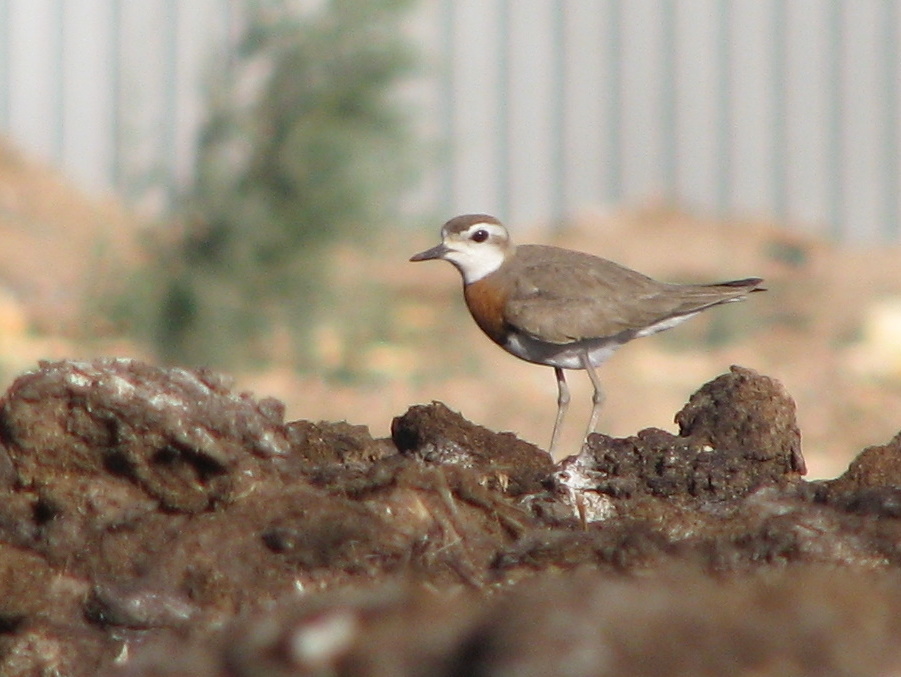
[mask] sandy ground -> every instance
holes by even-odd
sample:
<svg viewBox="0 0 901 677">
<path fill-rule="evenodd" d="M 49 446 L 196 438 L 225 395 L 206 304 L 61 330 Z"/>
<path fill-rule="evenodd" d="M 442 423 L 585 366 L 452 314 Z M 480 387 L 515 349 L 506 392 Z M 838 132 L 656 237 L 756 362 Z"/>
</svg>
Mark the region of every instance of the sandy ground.
<svg viewBox="0 0 901 677">
<path fill-rule="evenodd" d="M 650 426 L 674 431 L 673 416 L 699 386 L 739 363 L 781 380 L 796 400 L 810 477 L 834 477 L 862 447 L 887 442 L 901 427 L 901 273 L 898 247 L 842 247 L 801 235 L 784 224 L 710 219 L 668 208 L 624 208 L 586 212 L 552 229 L 546 224 L 509 224 L 517 241 L 554 243 L 602 255 L 666 281 L 714 281 L 756 275 L 765 276 L 770 291 L 741 304 L 719 308 L 672 331 L 628 345 L 600 370 L 607 396 L 599 429 L 619 437 Z M 388 234 L 375 249 L 337 248 L 334 257 L 334 286 L 337 300 L 314 331 L 319 368 L 313 373 L 295 370 L 289 360 L 264 372 L 237 374 L 238 386 L 286 401 L 288 419 L 341 420 L 368 425 L 375 436 L 387 436 L 391 420 L 413 404 L 441 400 L 470 419 L 495 430 L 508 430 L 541 446 L 548 441 L 555 411 L 556 389 L 551 369 L 519 362 L 489 342 L 472 323 L 463 307 L 458 274 L 444 262 L 408 264 L 410 254 L 436 243 L 440 222 L 418 231 Z M 152 351 L 112 335 L 108 319 L 91 310 L 91 292 L 118 282 L 137 258 L 138 221 L 113 202 L 86 199 L 60 177 L 3 146 L 0 150 L 0 363 L 2 387 L 38 360 L 115 354 L 153 359 Z M 590 405 L 590 387 L 584 373 L 570 375 L 573 398 L 561 448 L 566 453 L 576 453 Z M 359 330 L 374 315 L 353 305 L 362 295 L 379 304 L 379 328 Z"/>
</svg>

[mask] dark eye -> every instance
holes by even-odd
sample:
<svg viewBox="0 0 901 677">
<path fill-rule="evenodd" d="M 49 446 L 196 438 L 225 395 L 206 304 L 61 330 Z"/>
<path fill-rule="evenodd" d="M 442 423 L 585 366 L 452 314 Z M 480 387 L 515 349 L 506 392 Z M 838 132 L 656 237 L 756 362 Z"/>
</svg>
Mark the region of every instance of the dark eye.
<svg viewBox="0 0 901 677">
<path fill-rule="evenodd" d="M 483 229 L 479 229 L 472 234 L 471 239 L 477 243 L 481 243 L 488 239 L 489 235 L 487 231 Z"/>
</svg>

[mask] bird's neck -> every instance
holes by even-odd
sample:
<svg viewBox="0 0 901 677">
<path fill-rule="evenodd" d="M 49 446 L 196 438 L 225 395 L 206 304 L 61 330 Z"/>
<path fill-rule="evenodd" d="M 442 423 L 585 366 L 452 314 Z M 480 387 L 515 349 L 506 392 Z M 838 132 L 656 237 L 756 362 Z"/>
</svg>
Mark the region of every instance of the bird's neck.
<svg viewBox="0 0 901 677">
<path fill-rule="evenodd" d="M 496 248 L 482 250 L 476 255 L 470 255 L 465 260 L 457 261 L 451 260 L 461 273 L 465 285 L 473 284 L 495 273 L 500 269 L 511 259 L 515 251 L 511 244 L 503 249 Z"/>
</svg>

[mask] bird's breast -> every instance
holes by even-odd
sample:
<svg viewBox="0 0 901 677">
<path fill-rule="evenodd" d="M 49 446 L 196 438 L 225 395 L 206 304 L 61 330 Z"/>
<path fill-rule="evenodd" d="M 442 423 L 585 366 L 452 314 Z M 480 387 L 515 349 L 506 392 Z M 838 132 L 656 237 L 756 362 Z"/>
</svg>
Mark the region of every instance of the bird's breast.
<svg viewBox="0 0 901 677">
<path fill-rule="evenodd" d="M 501 274 L 494 274 L 464 286 L 464 296 L 472 317 L 485 334 L 506 351 L 528 362 L 570 369 L 583 369 L 583 356 L 587 356 L 590 363 L 595 366 L 601 364 L 623 343 L 632 337 L 624 335 L 578 340 L 562 343 L 546 341 L 516 329 L 506 321 L 505 307 L 511 290 L 506 281 L 510 278 Z"/>
<path fill-rule="evenodd" d="M 467 306 L 475 322 L 489 338 L 501 346 L 505 345 L 508 330 L 504 318 L 504 307 L 508 293 L 503 281 L 495 275 L 490 275 L 477 281 L 464 286 L 464 295 Z"/>
</svg>

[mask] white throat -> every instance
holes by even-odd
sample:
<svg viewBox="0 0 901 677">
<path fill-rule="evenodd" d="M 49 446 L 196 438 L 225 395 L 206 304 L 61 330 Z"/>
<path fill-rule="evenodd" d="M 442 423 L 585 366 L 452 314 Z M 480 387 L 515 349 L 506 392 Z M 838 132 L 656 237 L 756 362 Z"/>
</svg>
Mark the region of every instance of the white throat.
<svg viewBox="0 0 901 677">
<path fill-rule="evenodd" d="M 453 250 L 445 255 L 445 259 L 454 264 L 460 272 L 465 284 L 470 284 L 482 279 L 495 272 L 503 265 L 505 258 L 505 253 L 501 248 L 494 246 L 468 246 L 462 250 Z"/>
</svg>

